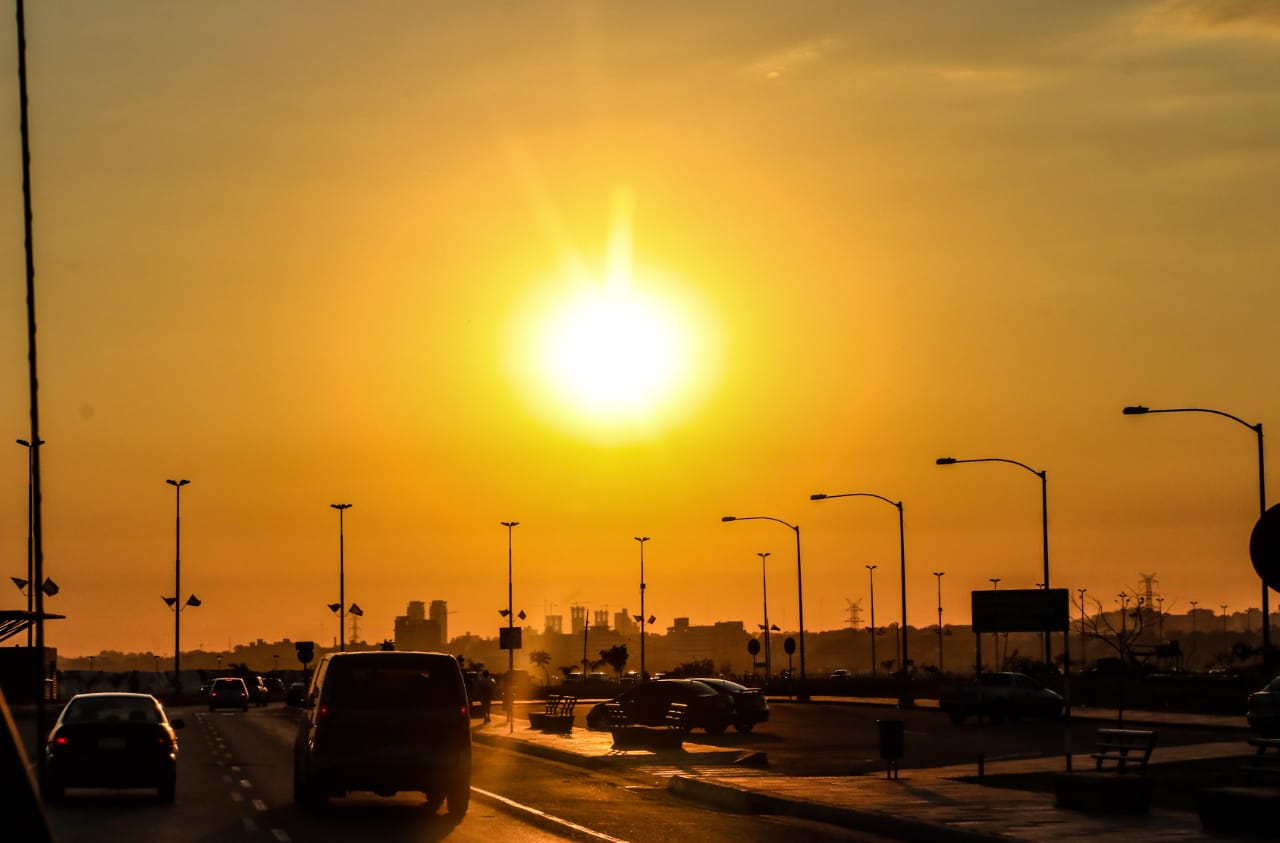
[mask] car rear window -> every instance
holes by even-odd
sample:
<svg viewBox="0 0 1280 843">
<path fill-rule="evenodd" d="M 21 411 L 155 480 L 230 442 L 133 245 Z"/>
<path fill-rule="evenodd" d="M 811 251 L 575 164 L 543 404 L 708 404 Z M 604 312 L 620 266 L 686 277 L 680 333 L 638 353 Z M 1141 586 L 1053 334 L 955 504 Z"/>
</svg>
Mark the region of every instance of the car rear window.
<svg viewBox="0 0 1280 843">
<path fill-rule="evenodd" d="M 457 669 L 433 669 L 417 665 L 353 666 L 340 668 L 335 662 L 328 679 L 329 693 L 328 702 L 336 707 L 360 709 L 448 708 L 464 704 L 464 697 Z"/>
<path fill-rule="evenodd" d="M 123 721 L 157 723 L 161 722 L 160 712 L 155 703 L 145 698 L 132 698 L 115 697 L 74 700 L 68 704 L 62 718 L 64 723 L 107 722 Z"/>
</svg>

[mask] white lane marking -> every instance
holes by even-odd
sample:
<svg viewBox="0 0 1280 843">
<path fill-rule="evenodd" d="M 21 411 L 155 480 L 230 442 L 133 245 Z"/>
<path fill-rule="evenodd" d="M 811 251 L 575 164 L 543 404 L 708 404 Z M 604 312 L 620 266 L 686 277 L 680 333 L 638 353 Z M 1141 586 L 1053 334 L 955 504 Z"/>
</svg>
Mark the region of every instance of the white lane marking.
<svg viewBox="0 0 1280 843">
<path fill-rule="evenodd" d="M 263 800 L 259 799 L 252 800 L 252 804 L 255 809 L 260 812 L 265 812 L 267 809 L 267 805 Z"/>
<path fill-rule="evenodd" d="M 244 801 L 244 797 L 241 793 L 237 792 L 231 792 L 230 795 L 231 800 L 238 803 Z"/>
<path fill-rule="evenodd" d="M 240 768 L 241 769 L 239 765 L 232 765 L 230 769 L 234 772 L 240 772 Z"/>
<path fill-rule="evenodd" d="M 240 779 L 239 783 L 242 789 L 248 789 L 252 787 L 251 782 L 246 779 Z"/>
<path fill-rule="evenodd" d="M 498 802 L 513 810 L 574 831 L 578 833 L 606 843 L 626 843 L 625 841 L 585 827 L 499 795 L 476 787 L 472 787 L 472 792 Z"/>
<path fill-rule="evenodd" d="M 272 834 L 279 843 L 291 843 L 291 837 L 282 829 L 274 828 L 270 830 Z"/>
</svg>

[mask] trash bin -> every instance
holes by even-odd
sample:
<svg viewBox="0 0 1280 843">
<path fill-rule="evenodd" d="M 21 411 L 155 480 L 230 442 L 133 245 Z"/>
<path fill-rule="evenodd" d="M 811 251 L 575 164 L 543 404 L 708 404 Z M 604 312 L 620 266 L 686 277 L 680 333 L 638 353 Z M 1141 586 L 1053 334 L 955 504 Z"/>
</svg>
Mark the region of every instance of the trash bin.
<svg viewBox="0 0 1280 843">
<path fill-rule="evenodd" d="M 885 719 L 878 720 L 879 746 L 881 760 L 896 761 L 903 756 L 904 740 L 904 721 L 899 719 Z"/>
</svg>

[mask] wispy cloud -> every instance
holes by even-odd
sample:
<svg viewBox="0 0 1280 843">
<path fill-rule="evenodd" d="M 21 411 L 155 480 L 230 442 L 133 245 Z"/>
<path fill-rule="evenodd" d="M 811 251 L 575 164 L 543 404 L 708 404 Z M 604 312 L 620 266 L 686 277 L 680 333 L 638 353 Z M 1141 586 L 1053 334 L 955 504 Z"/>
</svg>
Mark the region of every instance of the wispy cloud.
<svg viewBox="0 0 1280 843">
<path fill-rule="evenodd" d="M 773 80 L 797 74 L 805 68 L 823 61 L 839 48 L 840 42 L 834 38 L 822 38 L 801 43 L 768 56 L 761 60 L 751 63 L 746 69 L 749 76 Z"/>
<path fill-rule="evenodd" d="M 1191 37 L 1220 38 L 1224 37 L 1280 40 L 1280 3 L 1275 0 L 1165 0 L 1153 6 L 1140 18 L 1140 29 L 1172 31 Z"/>
</svg>

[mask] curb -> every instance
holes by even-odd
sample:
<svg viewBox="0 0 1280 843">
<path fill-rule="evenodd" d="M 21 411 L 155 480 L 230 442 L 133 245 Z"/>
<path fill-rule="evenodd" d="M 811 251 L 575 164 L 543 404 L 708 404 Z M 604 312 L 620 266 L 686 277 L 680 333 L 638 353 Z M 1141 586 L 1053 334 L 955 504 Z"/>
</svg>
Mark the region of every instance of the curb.
<svg viewBox="0 0 1280 843">
<path fill-rule="evenodd" d="M 518 740 L 510 740 L 505 737 L 472 731 L 472 738 L 474 742 L 501 749 L 506 749 L 524 754 L 594 770 L 612 766 L 607 758 L 588 756 Z"/>
<path fill-rule="evenodd" d="M 1007 836 L 959 829 L 946 825 L 873 811 L 819 804 L 765 794 L 702 779 L 677 775 L 668 780 L 668 790 L 676 796 L 732 812 L 791 816 L 845 828 L 879 834 L 915 843 L 933 843 L 939 841 L 962 843 L 986 843 L 1014 839 Z"/>
</svg>

